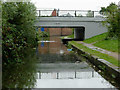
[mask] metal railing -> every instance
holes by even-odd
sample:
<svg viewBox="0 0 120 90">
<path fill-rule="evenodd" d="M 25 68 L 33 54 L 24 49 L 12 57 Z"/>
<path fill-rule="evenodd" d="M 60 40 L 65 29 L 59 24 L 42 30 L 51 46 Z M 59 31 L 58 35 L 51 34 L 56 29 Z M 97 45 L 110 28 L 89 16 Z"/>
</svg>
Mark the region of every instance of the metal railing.
<svg viewBox="0 0 120 90">
<path fill-rule="evenodd" d="M 57 9 L 59 10 L 37 10 L 37 15 L 35 16 L 44 17 L 94 17 L 99 16 L 97 17 L 102 16 L 99 12 L 100 11 L 83 10 L 61 10 Z M 57 12 L 54 14 L 56 15 L 52 15 L 53 11 Z"/>
</svg>

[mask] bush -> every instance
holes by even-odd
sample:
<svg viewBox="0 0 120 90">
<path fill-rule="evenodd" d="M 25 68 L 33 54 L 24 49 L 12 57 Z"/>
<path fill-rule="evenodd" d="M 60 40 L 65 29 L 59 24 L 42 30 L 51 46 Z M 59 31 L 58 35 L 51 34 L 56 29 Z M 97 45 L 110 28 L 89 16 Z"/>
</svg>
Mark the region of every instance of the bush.
<svg viewBox="0 0 120 90">
<path fill-rule="evenodd" d="M 107 39 L 109 39 L 118 38 L 120 33 L 119 30 L 120 30 L 119 26 L 120 26 L 119 24 L 120 20 L 120 13 L 118 12 L 120 12 L 117 5 L 113 3 L 110 4 L 110 5 L 105 8 L 106 7 L 101 7 L 100 13 L 107 16 L 106 19 L 105 23 L 104 21 L 104 26 L 105 24 L 108 29 L 108 34 L 106 38 Z"/>
<path fill-rule="evenodd" d="M 49 37 L 49 33 L 44 31 L 45 32 L 41 31 L 43 32 L 40 32 L 39 36 L 40 34 L 40 37 Z"/>
<path fill-rule="evenodd" d="M 3 9 L 2 14 L 2 37 L 3 43 L 2 41 L 3 51 L 2 49 L 3 57 L 3 63 L 6 62 L 4 63 L 17 62 L 21 62 L 22 58 L 24 57 L 24 53 L 23 53 L 25 48 L 30 47 L 31 47 L 35 46 L 36 42 L 36 33 L 35 29 L 33 25 L 34 25 L 34 23 L 36 16 L 35 17 L 36 13 L 36 9 L 34 5 L 32 3 L 28 2 L 4 2 L 2 5 L 2 11 Z"/>
</svg>

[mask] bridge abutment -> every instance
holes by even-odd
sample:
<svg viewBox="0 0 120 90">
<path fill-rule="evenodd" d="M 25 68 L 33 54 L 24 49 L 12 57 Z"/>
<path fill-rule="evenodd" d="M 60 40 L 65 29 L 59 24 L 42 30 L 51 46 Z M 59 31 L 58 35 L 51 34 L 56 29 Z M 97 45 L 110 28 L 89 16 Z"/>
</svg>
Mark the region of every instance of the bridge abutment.
<svg viewBox="0 0 120 90">
<path fill-rule="evenodd" d="M 74 28 L 74 39 L 83 40 L 85 39 L 85 28 L 84 27 L 80 27 L 78 28 Z"/>
</svg>

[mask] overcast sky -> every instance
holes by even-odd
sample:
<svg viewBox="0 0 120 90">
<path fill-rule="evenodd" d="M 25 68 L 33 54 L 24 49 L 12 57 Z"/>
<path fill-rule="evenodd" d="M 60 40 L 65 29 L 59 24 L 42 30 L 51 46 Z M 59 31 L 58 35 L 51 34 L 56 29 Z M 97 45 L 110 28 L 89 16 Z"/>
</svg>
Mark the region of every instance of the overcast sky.
<svg viewBox="0 0 120 90">
<path fill-rule="evenodd" d="M 100 7 L 104 7 L 108 6 L 111 2 L 113 2 L 117 4 L 118 4 L 118 3 L 120 0 L 31 0 L 31 2 L 33 2 L 37 8 L 38 9 L 54 9 L 54 8 L 58 9 L 59 8 L 61 10 L 65 10 L 63 9 L 67 10 L 65 9 L 70 10 L 100 10 Z"/>
</svg>

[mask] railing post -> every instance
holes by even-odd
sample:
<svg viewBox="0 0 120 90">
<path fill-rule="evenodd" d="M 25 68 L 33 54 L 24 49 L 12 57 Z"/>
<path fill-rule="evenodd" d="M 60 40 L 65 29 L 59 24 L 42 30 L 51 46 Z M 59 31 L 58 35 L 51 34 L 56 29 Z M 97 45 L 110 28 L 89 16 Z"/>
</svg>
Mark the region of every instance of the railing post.
<svg viewBox="0 0 120 90">
<path fill-rule="evenodd" d="M 94 16 L 94 10 L 93 12 L 93 18 Z"/>
<path fill-rule="evenodd" d="M 57 16 L 59 16 L 59 8 L 57 11 Z"/>
<path fill-rule="evenodd" d="M 75 12 L 75 18 L 76 16 L 76 10 Z"/>
<path fill-rule="evenodd" d="M 40 11 L 41 12 L 39 9 L 39 17 L 41 16 L 40 13 L 41 15 Z"/>
</svg>

